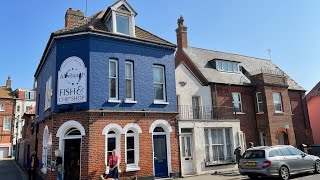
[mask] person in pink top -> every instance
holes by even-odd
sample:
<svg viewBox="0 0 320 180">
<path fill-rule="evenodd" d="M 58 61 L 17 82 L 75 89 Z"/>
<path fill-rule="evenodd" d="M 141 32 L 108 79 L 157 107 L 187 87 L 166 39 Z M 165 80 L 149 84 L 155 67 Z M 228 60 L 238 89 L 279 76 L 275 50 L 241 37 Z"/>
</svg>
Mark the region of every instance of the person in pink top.
<svg viewBox="0 0 320 180">
<path fill-rule="evenodd" d="M 114 149 L 111 156 L 109 156 L 109 176 L 110 178 L 114 178 L 116 180 L 118 179 L 118 164 L 119 158 L 117 154 L 115 149 Z"/>
</svg>

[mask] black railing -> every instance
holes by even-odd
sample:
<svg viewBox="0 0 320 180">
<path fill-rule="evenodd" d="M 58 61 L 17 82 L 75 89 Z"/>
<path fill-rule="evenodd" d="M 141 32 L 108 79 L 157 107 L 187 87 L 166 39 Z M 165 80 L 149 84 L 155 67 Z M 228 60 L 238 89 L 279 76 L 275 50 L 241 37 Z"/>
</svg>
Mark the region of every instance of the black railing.
<svg viewBox="0 0 320 180">
<path fill-rule="evenodd" d="M 184 105 L 180 105 L 178 106 L 179 114 L 179 119 L 182 120 L 202 119 L 206 120 L 215 119 L 236 119 L 236 115 L 234 107 L 218 106 L 196 106 Z"/>
</svg>

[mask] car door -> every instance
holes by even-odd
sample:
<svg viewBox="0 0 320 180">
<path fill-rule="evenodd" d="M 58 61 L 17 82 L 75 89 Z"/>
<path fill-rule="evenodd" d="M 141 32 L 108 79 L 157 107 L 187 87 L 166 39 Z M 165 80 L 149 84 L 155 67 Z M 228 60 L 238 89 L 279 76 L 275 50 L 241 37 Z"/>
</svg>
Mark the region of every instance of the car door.
<svg viewBox="0 0 320 180">
<path fill-rule="evenodd" d="M 298 170 L 298 166 L 295 163 L 295 157 L 291 155 L 290 151 L 285 147 L 281 147 L 280 149 L 279 147 L 279 151 L 280 151 L 282 155 L 280 161 L 284 162 L 285 164 L 289 166 L 290 171 L 293 172 Z"/>
<path fill-rule="evenodd" d="M 293 147 L 289 147 L 286 149 L 288 149 L 293 157 L 294 165 L 296 166 L 297 170 L 303 170 L 310 169 L 310 165 L 309 167 L 308 162 L 304 156 L 302 156 L 303 152 Z"/>
</svg>

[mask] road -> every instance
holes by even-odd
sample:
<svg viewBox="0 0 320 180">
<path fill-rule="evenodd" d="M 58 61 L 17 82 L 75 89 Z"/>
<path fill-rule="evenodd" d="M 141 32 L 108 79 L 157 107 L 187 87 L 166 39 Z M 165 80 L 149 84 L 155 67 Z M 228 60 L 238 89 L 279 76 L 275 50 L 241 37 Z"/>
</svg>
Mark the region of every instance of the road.
<svg viewBox="0 0 320 180">
<path fill-rule="evenodd" d="M 246 176 L 242 176 L 238 173 L 224 173 L 226 174 L 222 174 L 208 175 L 198 176 L 183 178 L 183 180 L 251 180 Z M 297 176 L 293 176 L 289 179 L 298 180 L 319 180 L 320 178 L 320 174 L 306 173 L 305 174 L 295 175 Z M 262 180 L 267 180 L 272 179 L 276 180 L 278 178 L 259 178 Z"/>
<path fill-rule="evenodd" d="M 25 177 L 23 173 L 15 163 L 13 159 L 1 159 L 0 162 L 0 179 L 7 180 L 25 180 Z"/>
</svg>

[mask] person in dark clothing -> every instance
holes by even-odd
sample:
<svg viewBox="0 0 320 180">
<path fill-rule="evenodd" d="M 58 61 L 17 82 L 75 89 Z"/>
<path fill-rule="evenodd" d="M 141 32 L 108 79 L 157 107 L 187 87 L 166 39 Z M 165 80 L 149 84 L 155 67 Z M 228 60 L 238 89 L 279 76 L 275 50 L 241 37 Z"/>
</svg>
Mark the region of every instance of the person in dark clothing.
<svg viewBox="0 0 320 180">
<path fill-rule="evenodd" d="M 56 168 L 57 176 L 58 180 L 62 180 L 63 169 L 62 166 L 62 157 L 58 156 L 56 160 Z"/>
<path fill-rule="evenodd" d="M 27 162 L 28 178 L 30 180 L 36 180 L 36 171 L 39 165 L 39 160 L 37 156 L 36 157 L 36 153 L 34 150 L 31 155 L 28 159 Z"/>
<path fill-rule="evenodd" d="M 241 156 L 241 146 L 239 146 L 234 150 L 234 154 L 236 157 L 236 161 L 239 166 L 239 164 Z"/>
</svg>

